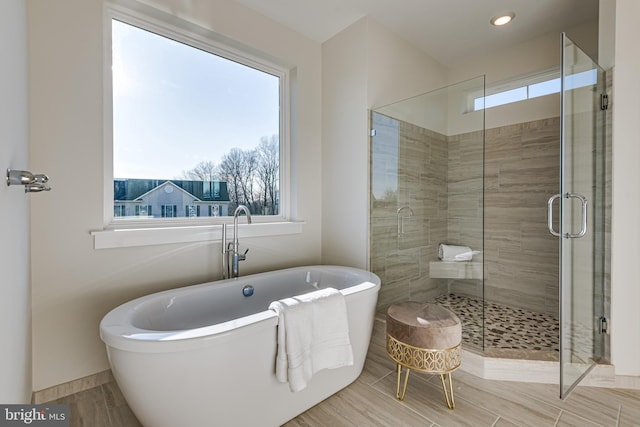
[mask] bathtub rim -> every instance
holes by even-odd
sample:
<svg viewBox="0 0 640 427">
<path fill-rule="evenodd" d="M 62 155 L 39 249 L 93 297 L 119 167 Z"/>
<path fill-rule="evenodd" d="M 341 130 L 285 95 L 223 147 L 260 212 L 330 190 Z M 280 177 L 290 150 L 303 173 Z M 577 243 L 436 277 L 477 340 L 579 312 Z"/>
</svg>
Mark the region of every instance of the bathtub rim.
<svg viewBox="0 0 640 427">
<path fill-rule="evenodd" d="M 132 319 L 137 308 L 146 302 L 170 293 L 183 292 L 200 287 L 224 285 L 232 286 L 245 280 L 253 280 L 280 272 L 307 271 L 311 269 L 322 270 L 334 270 L 357 273 L 361 282 L 340 290 L 347 300 L 353 294 L 379 292 L 381 280 L 377 275 L 366 270 L 357 268 L 331 265 L 309 265 L 300 267 L 287 268 L 244 276 L 239 278 L 220 280 L 152 293 L 121 304 L 105 315 L 100 323 L 100 338 L 108 348 L 141 353 L 158 353 L 182 351 L 205 347 L 214 339 L 218 345 L 221 341 L 238 338 L 248 332 L 248 326 L 261 327 L 265 329 L 272 328 L 278 324 L 277 314 L 269 309 L 220 323 L 199 328 L 165 331 L 143 329 L 133 326 Z"/>
</svg>

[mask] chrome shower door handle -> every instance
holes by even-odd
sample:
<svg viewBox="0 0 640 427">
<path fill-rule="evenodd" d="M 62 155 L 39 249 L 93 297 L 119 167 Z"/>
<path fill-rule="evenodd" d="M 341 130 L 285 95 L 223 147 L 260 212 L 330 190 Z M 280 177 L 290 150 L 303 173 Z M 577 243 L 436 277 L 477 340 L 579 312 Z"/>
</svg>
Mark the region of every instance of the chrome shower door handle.
<svg viewBox="0 0 640 427">
<path fill-rule="evenodd" d="M 566 193 L 564 195 L 558 194 L 552 196 L 548 199 L 547 208 L 547 223 L 549 232 L 556 237 L 573 238 L 579 238 L 585 236 L 587 232 L 587 210 L 588 203 L 586 198 L 580 194 Z M 565 233 L 563 235 L 553 229 L 553 204 L 555 200 L 560 198 L 571 199 L 578 199 L 581 203 L 581 230 L 577 233 Z"/>
<path fill-rule="evenodd" d="M 587 232 L 587 207 L 588 203 L 586 198 L 579 194 L 566 193 L 564 197 L 568 199 L 573 198 L 580 200 L 581 204 L 581 228 L 579 233 L 566 233 L 565 236 L 567 238 L 579 238 L 585 236 Z"/>
<path fill-rule="evenodd" d="M 561 234 L 557 232 L 553 229 L 553 204 L 555 200 L 563 196 L 560 194 L 555 194 L 548 199 L 547 208 L 547 223 L 549 232 L 553 235 L 557 237 L 561 237 Z"/>
</svg>

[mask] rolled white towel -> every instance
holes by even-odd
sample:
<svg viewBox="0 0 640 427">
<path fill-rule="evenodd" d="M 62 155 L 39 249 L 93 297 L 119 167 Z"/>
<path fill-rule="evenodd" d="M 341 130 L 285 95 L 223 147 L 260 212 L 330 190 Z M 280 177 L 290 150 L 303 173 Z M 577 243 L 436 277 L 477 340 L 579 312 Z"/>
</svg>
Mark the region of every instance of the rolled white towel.
<svg viewBox="0 0 640 427">
<path fill-rule="evenodd" d="M 471 261 L 474 254 L 478 253 L 477 251 L 473 251 L 470 247 L 464 246 L 449 245 L 443 244 L 439 244 L 438 254 L 439 258 L 443 261 Z"/>
</svg>

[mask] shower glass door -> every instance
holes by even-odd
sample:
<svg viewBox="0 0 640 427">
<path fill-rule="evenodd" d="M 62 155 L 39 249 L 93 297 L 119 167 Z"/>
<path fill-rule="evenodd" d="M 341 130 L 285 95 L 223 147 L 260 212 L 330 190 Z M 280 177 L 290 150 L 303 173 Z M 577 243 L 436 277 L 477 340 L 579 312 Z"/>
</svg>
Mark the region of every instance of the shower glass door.
<svg viewBox="0 0 640 427">
<path fill-rule="evenodd" d="M 484 75 L 391 104 L 375 108 L 371 113 L 370 166 L 370 269 L 381 278 L 383 283 L 378 296 L 378 311 L 384 311 L 391 304 L 409 300 L 424 302 L 434 302 L 452 310 L 460 317 L 463 327 L 463 346 L 482 353 L 484 345 L 484 113 Z M 474 251 L 470 260 L 458 262 L 443 262 L 439 256 L 439 244 L 467 246 Z"/>
<path fill-rule="evenodd" d="M 604 285 L 601 265 L 604 255 L 604 240 L 600 236 L 604 228 L 604 213 L 602 199 L 605 186 L 605 176 L 600 167 L 605 156 L 604 113 L 601 107 L 601 94 L 605 93 L 604 71 L 563 33 L 562 37 L 561 112 L 561 192 L 555 197 L 559 202 L 561 219 L 559 223 L 560 251 L 560 397 L 564 398 L 590 370 L 598 357 L 597 351 L 602 347 L 597 341 L 603 339 L 598 327 L 603 308 L 594 301 Z M 550 199 L 550 210 L 554 201 Z"/>
</svg>

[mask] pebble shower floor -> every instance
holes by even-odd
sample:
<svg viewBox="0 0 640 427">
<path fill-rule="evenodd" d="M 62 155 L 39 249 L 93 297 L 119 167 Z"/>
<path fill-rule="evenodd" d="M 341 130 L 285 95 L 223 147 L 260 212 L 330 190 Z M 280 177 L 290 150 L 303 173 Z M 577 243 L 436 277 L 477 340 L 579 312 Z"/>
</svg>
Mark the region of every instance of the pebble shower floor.
<svg viewBox="0 0 640 427">
<path fill-rule="evenodd" d="M 500 350 L 524 350 L 536 352 L 550 352 L 556 354 L 556 361 L 559 350 L 559 320 L 556 316 L 488 302 L 484 302 L 485 324 L 485 350 L 493 349 Z M 436 297 L 436 302 L 448 308 L 459 316 L 463 325 L 463 342 L 482 350 L 483 338 L 482 328 L 483 310 L 483 302 L 477 299 L 453 294 Z"/>
</svg>

